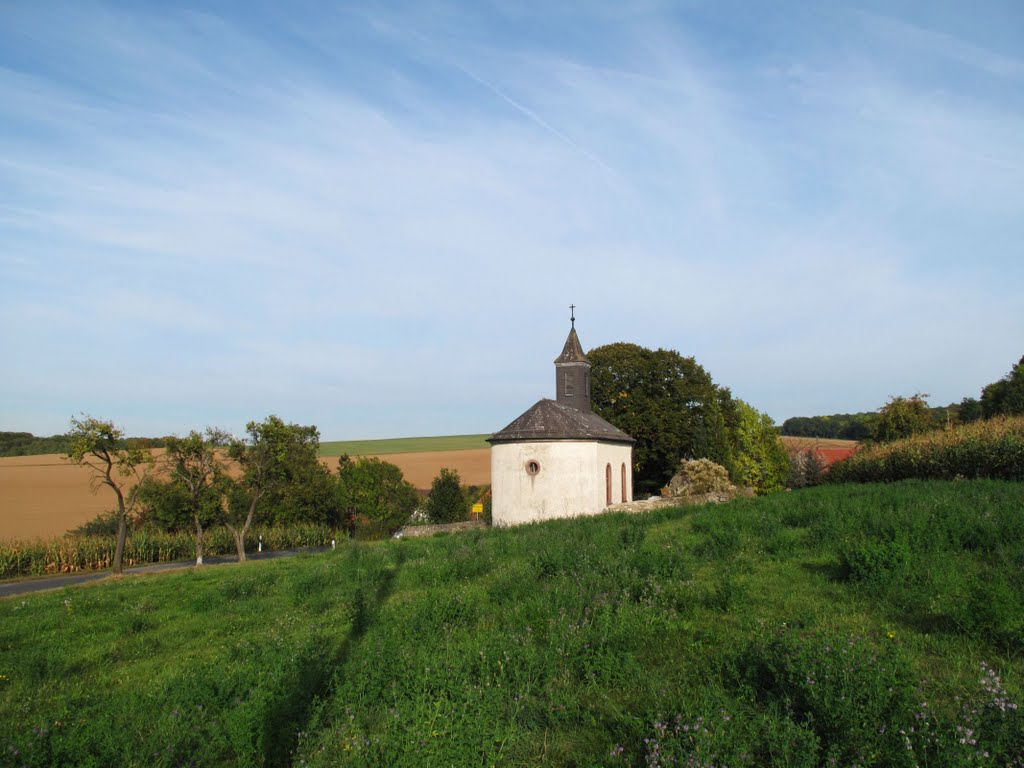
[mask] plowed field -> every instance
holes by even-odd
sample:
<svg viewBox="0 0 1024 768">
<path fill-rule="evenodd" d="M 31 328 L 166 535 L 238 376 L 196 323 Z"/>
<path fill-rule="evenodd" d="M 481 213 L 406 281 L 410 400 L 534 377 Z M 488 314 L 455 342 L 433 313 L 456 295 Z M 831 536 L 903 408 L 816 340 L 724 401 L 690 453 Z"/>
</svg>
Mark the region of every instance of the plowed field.
<svg viewBox="0 0 1024 768">
<path fill-rule="evenodd" d="M 787 451 L 791 456 L 799 452 L 813 449 L 824 462 L 826 466 L 852 455 L 859 443 L 855 441 L 832 439 L 795 437 L 783 436 L 782 439 Z"/>
</svg>

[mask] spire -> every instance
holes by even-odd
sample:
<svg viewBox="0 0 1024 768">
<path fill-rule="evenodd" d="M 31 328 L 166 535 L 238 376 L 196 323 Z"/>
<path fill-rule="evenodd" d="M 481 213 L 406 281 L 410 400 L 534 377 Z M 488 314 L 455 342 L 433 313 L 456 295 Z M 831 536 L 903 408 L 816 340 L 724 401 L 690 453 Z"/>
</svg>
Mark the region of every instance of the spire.
<svg viewBox="0 0 1024 768">
<path fill-rule="evenodd" d="M 556 365 L 564 363 L 585 363 L 589 366 L 589 362 L 584 353 L 575 329 L 575 320 L 574 313 L 575 305 L 570 305 L 571 313 L 571 328 L 561 354 L 554 361 Z"/>
<path fill-rule="evenodd" d="M 590 365 L 583 351 L 581 343 L 574 327 L 570 331 L 562 351 L 560 355 L 555 359 L 555 365 L 565 363 L 581 363 Z"/>
<path fill-rule="evenodd" d="M 590 364 L 586 357 L 575 329 L 574 305 L 571 305 L 571 328 L 561 353 L 554 361 L 556 369 L 556 402 L 586 412 L 591 411 L 590 394 Z"/>
</svg>

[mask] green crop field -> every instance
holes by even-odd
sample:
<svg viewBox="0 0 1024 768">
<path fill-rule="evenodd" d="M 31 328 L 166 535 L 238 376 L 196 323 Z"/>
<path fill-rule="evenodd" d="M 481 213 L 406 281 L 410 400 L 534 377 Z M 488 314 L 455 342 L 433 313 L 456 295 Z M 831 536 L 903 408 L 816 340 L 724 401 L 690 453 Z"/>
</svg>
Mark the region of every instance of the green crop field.
<svg viewBox="0 0 1024 768">
<path fill-rule="evenodd" d="M 486 440 L 491 434 L 480 435 L 465 435 L 344 441 L 321 442 L 320 449 L 322 457 L 333 457 L 345 454 L 352 456 L 423 452 L 482 449 L 490 448 Z"/>
<path fill-rule="evenodd" d="M 109 581 L 101 585 L 0 600 L 0 765 L 56 766 L 536 766 L 1019 766 L 1024 748 L 1024 514 L 1024 484 L 986 480 L 822 487 L 719 505 L 597 517 L 420 539 L 348 544 L 323 555 Z"/>
</svg>

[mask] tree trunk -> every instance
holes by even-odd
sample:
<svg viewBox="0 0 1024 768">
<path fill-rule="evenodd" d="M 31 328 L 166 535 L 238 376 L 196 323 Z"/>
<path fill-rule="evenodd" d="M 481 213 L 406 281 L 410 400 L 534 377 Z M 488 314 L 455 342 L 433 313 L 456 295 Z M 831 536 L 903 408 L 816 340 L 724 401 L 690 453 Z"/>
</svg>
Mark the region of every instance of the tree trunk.
<svg viewBox="0 0 1024 768">
<path fill-rule="evenodd" d="M 127 515 L 123 496 L 120 489 L 114 486 L 118 499 L 118 524 L 117 537 L 113 562 L 112 567 L 114 573 L 120 575 L 123 569 L 123 556 L 126 545 L 127 531 Z"/>
<path fill-rule="evenodd" d="M 246 561 L 246 557 L 244 539 L 250 528 L 259 499 L 262 495 L 262 491 L 258 491 L 254 496 L 250 504 L 247 516 L 243 526 L 240 530 L 236 530 L 227 520 L 227 514 L 224 515 L 224 522 L 234 536 L 238 558 L 238 562 L 242 562 Z"/>
<path fill-rule="evenodd" d="M 196 566 L 203 566 L 203 527 L 197 515 L 194 519 L 196 528 L 196 538 L 195 542 L 196 546 Z"/>
</svg>

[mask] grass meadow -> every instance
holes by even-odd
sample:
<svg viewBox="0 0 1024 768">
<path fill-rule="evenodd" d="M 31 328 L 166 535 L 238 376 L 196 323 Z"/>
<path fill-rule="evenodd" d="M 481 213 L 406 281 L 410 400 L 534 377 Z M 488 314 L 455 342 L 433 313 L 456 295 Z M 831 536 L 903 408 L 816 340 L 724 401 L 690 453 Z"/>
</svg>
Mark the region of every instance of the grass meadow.
<svg viewBox="0 0 1024 768">
<path fill-rule="evenodd" d="M 822 487 L 719 505 L 572 520 L 422 539 L 347 544 L 336 551 L 286 560 L 113 580 L 102 584 L 0 601 L 0 765 L 492 766 L 915 766 L 1024 765 L 1024 690 L 1024 484 L 973 479 Z"/>
</svg>

